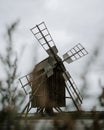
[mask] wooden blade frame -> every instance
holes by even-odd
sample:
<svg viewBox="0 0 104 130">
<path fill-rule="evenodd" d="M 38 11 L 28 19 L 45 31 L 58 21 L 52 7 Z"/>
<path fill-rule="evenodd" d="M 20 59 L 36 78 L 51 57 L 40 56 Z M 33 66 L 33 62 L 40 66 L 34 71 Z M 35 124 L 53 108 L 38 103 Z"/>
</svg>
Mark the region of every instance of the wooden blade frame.
<svg viewBox="0 0 104 130">
<path fill-rule="evenodd" d="M 65 61 L 68 63 L 74 62 L 74 61 L 79 59 L 84 56 L 88 54 L 88 53 L 83 46 L 79 43 L 80 44 L 78 44 L 75 46 L 70 50 L 63 55 L 64 61 L 63 59 L 63 63 Z"/>
<path fill-rule="evenodd" d="M 44 22 L 43 22 L 30 29 L 33 34 L 39 42 L 46 52 L 50 55 L 52 55 L 51 52 L 52 49 L 56 55 L 58 52 L 58 51 L 52 38 Z"/>
<path fill-rule="evenodd" d="M 26 95 L 27 95 L 31 92 L 27 92 L 26 88 L 24 87 L 29 86 L 31 86 L 31 82 L 33 81 L 30 81 L 30 77 L 32 73 L 30 73 L 20 78 L 19 79 L 21 85 Z"/>
<path fill-rule="evenodd" d="M 72 79 L 71 75 L 69 74 L 69 72 L 66 72 L 67 76 L 69 77 L 69 80 L 67 80 L 66 76 L 63 77 L 66 79 L 66 84 L 67 86 L 66 86 L 66 89 L 68 92 L 71 98 L 72 97 L 74 104 L 76 104 L 76 106 L 80 108 L 81 105 L 82 104 L 83 97 L 81 95 L 73 79 Z M 67 82 L 67 81 L 69 81 Z M 70 82 L 69 82 L 70 81 Z"/>
<path fill-rule="evenodd" d="M 19 80 L 24 91 L 26 95 L 30 94 L 32 92 L 26 92 L 28 91 L 24 88 L 27 86 L 33 87 L 32 86 L 32 80 L 30 80 L 30 78 L 32 74 L 31 72 L 30 74 L 28 74 L 20 78 L 19 79 Z M 34 80 L 37 80 L 42 76 L 46 73 L 45 72 L 43 73 Z M 23 81 L 25 78 L 25 84 Z"/>
</svg>

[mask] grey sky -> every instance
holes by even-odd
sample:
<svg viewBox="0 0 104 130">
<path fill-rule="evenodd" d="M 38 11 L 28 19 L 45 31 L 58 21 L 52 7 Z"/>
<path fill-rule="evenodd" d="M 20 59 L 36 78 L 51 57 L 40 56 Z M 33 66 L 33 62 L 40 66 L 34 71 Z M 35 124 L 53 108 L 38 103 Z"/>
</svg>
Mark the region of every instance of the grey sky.
<svg viewBox="0 0 104 130">
<path fill-rule="evenodd" d="M 0 27 L 2 30 L 5 26 L 6 25 L 16 20 L 16 19 L 20 19 L 21 21 L 21 28 L 24 35 L 29 35 L 29 29 L 37 23 L 44 21 L 48 24 L 49 28 L 55 32 L 56 32 L 55 37 L 57 37 L 56 35 L 61 32 L 62 36 L 65 37 L 65 35 L 69 36 L 72 41 L 77 41 L 78 38 L 78 40 L 83 41 L 81 40 L 85 39 L 84 42 L 95 40 L 95 35 L 99 35 L 98 34 L 104 27 L 103 23 L 104 17 L 103 13 L 104 11 L 104 1 L 102 0 L 0 0 Z M 75 36 L 77 38 L 75 40 Z M 61 41 L 62 37 L 60 40 Z"/>
<path fill-rule="evenodd" d="M 37 42 L 32 34 L 29 29 L 39 23 L 43 21 L 45 21 L 52 36 L 60 52 L 61 56 L 68 50 L 76 44 L 80 42 L 89 52 L 91 54 L 96 42 L 99 38 L 100 35 L 104 33 L 104 0 L 0 0 L 0 50 L 2 47 L 2 36 L 6 29 L 6 26 L 10 24 L 18 19 L 20 19 L 19 30 L 18 28 L 17 33 L 15 37 L 15 41 L 17 50 L 19 50 L 19 49 L 23 43 L 27 46 L 22 63 L 26 62 L 31 64 L 33 58 L 29 58 L 35 55 L 35 44 L 39 46 L 38 55 L 38 59 L 36 60 L 40 61 L 47 56 L 43 49 L 40 47 L 38 42 Z M 78 73 L 82 73 L 82 64 L 84 64 L 85 63 L 87 58 L 83 58 L 83 60 L 78 61 L 69 66 L 67 65 L 69 70 L 69 67 L 75 77 L 78 77 Z M 30 70 L 31 70 L 32 65 L 25 64 L 25 69 Z M 20 68 L 24 70 L 24 65 Z"/>
<path fill-rule="evenodd" d="M 91 48 L 87 46 L 89 45 L 93 45 L 99 35 L 104 28 L 104 24 L 103 23 L 104 19 L 104 15 L 103 14 L 104 10 L 103 5 L 104 7 L 104 1 L 102 0 L 0 0 L 0 27 L 2 32 L 5 28 L 5 25 L 7 25 L 11 23 L 17 19 L 21 20 L 20 24 L 19 35 L 18 39 L 23 39 L 24 43 L 25 41 L 29 42 L 33 37 L 29 30 L 29 29 L 42 21 L 45 21 L 57 45 L 61 49 L 64 45 L 64 47 L 68 45 L 70 50 L 70 48 L 69 43 L 72 46 L 77 43 L 80 42 L 86 47 Z M 61 51 L 64 53 L 63 48 Z"/>
</svg>

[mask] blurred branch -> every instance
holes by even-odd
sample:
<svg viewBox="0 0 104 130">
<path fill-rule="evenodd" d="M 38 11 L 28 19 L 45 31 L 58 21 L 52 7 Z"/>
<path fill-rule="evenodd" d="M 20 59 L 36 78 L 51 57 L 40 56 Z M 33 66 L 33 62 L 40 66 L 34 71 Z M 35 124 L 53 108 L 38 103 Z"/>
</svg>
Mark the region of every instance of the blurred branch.
<svg viewBox="0 0 104 130">
<path fill-rule="evenodd" d="M 7 43 L 6 52 L 6 56 L 2 56 L 4 55 L 0 54 L 0 59 L 3 65 L 4 71 L 6 75 L 6 79 L 5 80 L 0 82 L 0 92 L 2 96 L 1 102 L 3 107 L 3 108 L 8 107 L 12 107 L 17 108 L 17 105 L 16 107 L 18 100 L 19 97 L 19 100 L 21 96 L 21 102 L 24 95 L 21 93 L 20 95 L 20 90 L 19 92 L 16 82 L 15 84 L 15 80 L 18 76 L 17 68 L 18 68 L 19 57 L 18 57 L 16 52 L 14 51 L 13 44 L 13 35 L 15 32 L 17 28 L 17 26 L 19 22 L 20 21 L 17 21 L 15 22 L 11 25 L 7 27 L 7 31 L 6 35 L 8 39 L 6 42 Z"/>
</svg>

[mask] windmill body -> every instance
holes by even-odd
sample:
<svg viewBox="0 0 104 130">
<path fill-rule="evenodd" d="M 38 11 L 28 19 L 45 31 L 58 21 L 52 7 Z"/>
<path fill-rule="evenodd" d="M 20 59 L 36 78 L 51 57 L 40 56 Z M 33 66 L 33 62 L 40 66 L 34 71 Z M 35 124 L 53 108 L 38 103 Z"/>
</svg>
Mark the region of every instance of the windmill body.
<svg viewBox="0 0 104 130">
<path fill-rule="evenodd" d="M 47 110 L 51 111 L 53 107 L 54 108 L 59 112 L 61 111 L 60 107 L 66 107 L 66 98 L 68 98 L 72 100 L 77 110 L 80 110 L 80 107 L 83 99 L 76 85 L 68 71 L 66 69 L 64 65 L 64 63 L 65 61 L 70 64 L 71 63 L 88 54 L 88 53 L 85 49 L 80 43 L 75 46 L 70 50 L 66 52 L 63 56 L 63 61 L 58 55 L 58 50 L 44 22 L 42 22 L 31 29 L 31 31 L 36 38 L 39 42 L 43 48 L 48 54 L 49 55 L 48 58 L 47 58 L 36 65 L 31 74 L 26 75 L 22 77 L 19 79 L 22 86 L 22 87 L 26 93 L 27 94 L 25 87 L 28 85 L 30 86 L 31 90 L 30 98 L 29 101 L 25 107 L 22 112 L 22 114 L 26 111 L 27 114 L 29 112 L 31 108 L 37 108 L 37 112 Z M 25 79 L 28 81 L 25 83 L 23 83 L 22 80 Z M 66 97 L 66 90 L 69 96 Z"/>
<path fill-rule="evenodd" d="M 55 62 L 52 57 L 50 57 L 48 58 L 36 65 L 34 71 L 33 69 L 32 75 L 31 77 L 33 82 L 32 83 L 32 92 L 34 92 L 40 83 L 41 85 L 41 86 L 36 93 L 32 100 L 32 107 L 45 107 L 43 108 L 48 107 L 64 107 L 66 106 L 65 99 L 65 79 L 63 77 L 63 73 L 58 64 L 56 63 Z M 35 78 L 36 78 L 39 77 L 38 80 L 35 80 Z M 54 63 L 51 63 L 52 62 Z M 32 94 L 33 96 L 33 93 Z"/>
</svg>

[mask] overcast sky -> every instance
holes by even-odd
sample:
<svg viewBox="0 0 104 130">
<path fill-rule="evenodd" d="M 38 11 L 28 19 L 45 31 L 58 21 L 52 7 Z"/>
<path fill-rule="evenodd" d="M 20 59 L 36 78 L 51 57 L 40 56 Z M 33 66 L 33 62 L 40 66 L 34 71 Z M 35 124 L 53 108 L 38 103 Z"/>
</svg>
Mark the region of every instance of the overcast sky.
<svg viewBox="0 0 104 130">
<path fill-rule="evenodd" d="M 36 53 L 36 48 L 34 47 L 38 46 L 39 47 L 38 51 L 37 62 L 42 60 L 43 59 L 47 56 L 43 49 L 39 46 L 39 44 L 36 40 L 32 34 L 29 29 L 36 25 L 37 24 L 43 21 L 45 21 L 46 24 L 55 42 L 57 47 L 59 50 L 61 56 L 68 50 L 72 47 L 78 43 L 80 43 L 89 51 L 89 55 L 92 53 L 93 49 L 101 34 L 104 34 L 104 0 L 0 0 L 0 49 L 3 46 L 2 37 L 5 32 L 7 24 L 8 25 L 9 25 L 20 18 L 20 23 L 18 28 L 16 37 L 15 38 L 15 42 L 17 50 L 21 49 L 22 44 L 23 44 L 27 45 L 26 50 L 22 63 L 26 62 L 25 67 L 27 70 L 25 73 L 30 70 L 31 70 L 32 65 L 29 65 L 33 62 L 30 60 L 32 60 Z M 88 58 L 83 58 L 79 61 L 77 61 L 68 67 L 73 74 L 73 76 L 77 75 L 78 78 L 78 73 L 82 73 L 82 64 L 84 64 Z M 24 65 L 20 68 L 24 69 Z"/>
<path fill-rule="evenodd" d="M 94 44 L 98 38 L 101 33 L 103 32 L 104 28 L 104 13 L 103 15 L 104 9 L 104 1 L 102 0 L 0 0 L 0 37 L 4 31 L 5 28 L 6 30 L 6 26 L 19 19 L 20 19 L 20 23 L 18 31 L 18 35 L 19 35 L 16 40 L 17 42 L 18 40 L 18 45 L 20 45 L 19 42 L 24 41 L 24 43 L 29 44 L 32 40 L 36 44 L 35 38 L 34 38 L 29 29 L 42 21 L 45 21 L 52 36 L 55 42 L 57 47 L 58 47 L 61 54 L 65 53 L 65 52 L 76 44 L 80 42 L 82 44 L 90 51 L 93 47 Z"/>
</svg>

